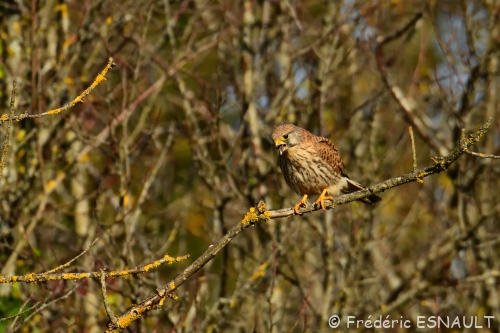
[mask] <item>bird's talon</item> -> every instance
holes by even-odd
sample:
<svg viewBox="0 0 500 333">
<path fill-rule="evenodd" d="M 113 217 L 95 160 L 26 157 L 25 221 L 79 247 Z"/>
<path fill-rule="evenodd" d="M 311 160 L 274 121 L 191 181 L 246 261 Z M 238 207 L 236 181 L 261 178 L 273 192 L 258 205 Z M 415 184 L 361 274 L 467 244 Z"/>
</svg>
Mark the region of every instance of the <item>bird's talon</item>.
<svg viewBox="0 0 500 333">
<path fill-rule="evenodd" d="M 315 203 L 317 204 L 319 203 L 323 211 L 325 211 L 324 200 L 333 200 L 333 197 L 329 196 L 325 196 L 327 190 L 325 188 L 321 194 L 319 198 L 317 199 Z"/>
<path fill-rule="evenodd" d="M 298 203 L 294 206 L 294 210 L 297 215 L 301 215 L 299 210 L 301 206 L 302 207 L 305 207 L 307 204 L 307 195 L 304 195 L 300 202 Z"/>
</svg>

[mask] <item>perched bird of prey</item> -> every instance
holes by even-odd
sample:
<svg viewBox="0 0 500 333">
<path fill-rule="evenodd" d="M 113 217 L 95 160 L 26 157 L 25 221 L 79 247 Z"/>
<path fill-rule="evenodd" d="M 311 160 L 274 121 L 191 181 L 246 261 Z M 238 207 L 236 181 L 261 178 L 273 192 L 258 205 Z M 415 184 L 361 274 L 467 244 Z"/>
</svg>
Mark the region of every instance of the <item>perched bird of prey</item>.
<svg viewBox="0 0 500 333">
<path fill-rule="evenodd" d="M 357 191 L 365 189 L 360 184 L 350 179 L 345 171 L 345 167 L 334 144 L 326 138 L 317 136 L 306 130 L 291 124 L 285 124 L 277 127 L 272 134 L 272 138 L 279 153 L 279 164 L 286 181 L 293 191 L 302 196 L 302 200 L 294 206 L 294 211 L 299 215 L 299 207 L 307 205 L 307 196 L 312 195 L 320 195 L 316 201 L 325 211 L 324 200 L 331 200 L 338 195 Z M 374 194 L 359 201 L 370 204 L 383 200 L 378 196 Z"/>
</svg>

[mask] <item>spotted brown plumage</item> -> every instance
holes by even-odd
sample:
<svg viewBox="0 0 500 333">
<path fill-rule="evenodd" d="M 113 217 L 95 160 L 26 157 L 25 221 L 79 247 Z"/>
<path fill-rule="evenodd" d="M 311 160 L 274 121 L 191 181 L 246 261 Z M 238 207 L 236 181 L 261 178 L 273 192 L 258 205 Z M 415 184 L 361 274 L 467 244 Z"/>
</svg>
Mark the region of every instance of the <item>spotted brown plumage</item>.
<svg viewBox="0 0 500 333">
<path fill-rule="evenodd" d="M 272 138 L 279 153 L 279 164 L 286 182 L 294 192 L 302 196 L 302 200 L 293 207 L 298 215 L 300 207 L 306 205 L 308 195 L 319 195 L 318 202 L 324 211 L 324 200 L 330 200 L 334 197 L 344 193 L 349 193 L 365 189 L 358 183 L 349 179 L 342 161 L 337 150 L 331 141 L 326 138 L 317 136 L 304 129 L 291 124 L 285 124 L 277 127 L 272 134 Z M 359 200 L 365 203 L 375 203 L 381 201 L 380 197 L 374 194 L 366 198 Z"/>
</svg>

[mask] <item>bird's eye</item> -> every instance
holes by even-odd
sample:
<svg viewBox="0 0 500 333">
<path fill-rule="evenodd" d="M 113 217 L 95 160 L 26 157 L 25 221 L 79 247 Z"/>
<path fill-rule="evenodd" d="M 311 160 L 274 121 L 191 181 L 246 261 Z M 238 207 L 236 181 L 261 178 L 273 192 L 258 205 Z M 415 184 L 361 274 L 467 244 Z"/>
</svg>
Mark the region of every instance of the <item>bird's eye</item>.
<svg viewBox="0 0 500 333">
<path fill-rule="evenodd" d="M 289 135 L 287 134 L 282 137 L 286 140 L 287 138 L 288 140 Z"/>
</svg>

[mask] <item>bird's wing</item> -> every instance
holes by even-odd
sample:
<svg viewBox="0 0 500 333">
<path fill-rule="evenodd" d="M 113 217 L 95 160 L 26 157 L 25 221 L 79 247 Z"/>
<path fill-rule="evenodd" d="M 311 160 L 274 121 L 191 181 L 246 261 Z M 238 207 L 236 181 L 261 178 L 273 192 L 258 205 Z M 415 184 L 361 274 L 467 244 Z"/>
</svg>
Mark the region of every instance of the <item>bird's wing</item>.
<svg viewBox="0 0 500 333">
<path fill-rule="evenodd" d="M 320 158 L 330 165 L 344 177 L 349 178 L 345 170 L 345 167 L 336 148 L 332 142 L 326 138 L 322 137 L 316 137 L 317 139 L 314 143 L 315 147 Z"/>
</svg>

